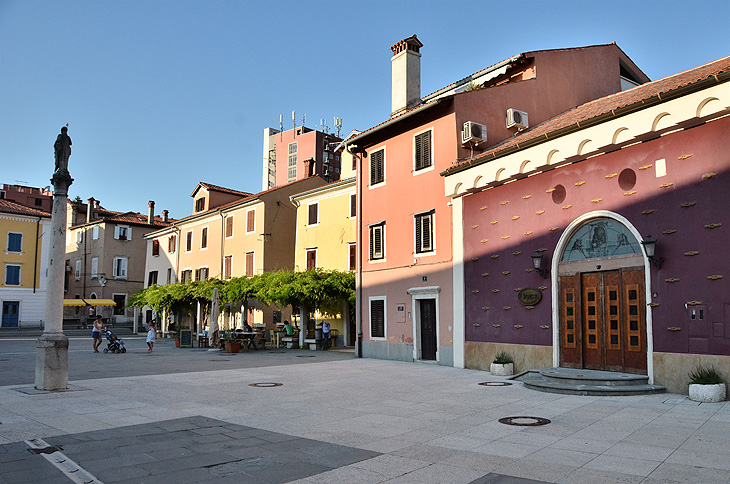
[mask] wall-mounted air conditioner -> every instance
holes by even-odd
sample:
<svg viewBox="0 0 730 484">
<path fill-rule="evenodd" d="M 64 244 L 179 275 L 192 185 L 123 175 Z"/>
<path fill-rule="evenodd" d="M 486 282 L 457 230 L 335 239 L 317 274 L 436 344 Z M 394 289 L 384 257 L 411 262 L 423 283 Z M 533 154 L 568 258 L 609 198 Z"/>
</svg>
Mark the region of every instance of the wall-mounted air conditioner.
<svg viewBox="0 0 730 484">
<path fill-rule="evenodd" d="M 507 128 L 517 127 L 519 129 L 525 129 L 529 127 L 528 117 L 528 113 L 511 108 L 507 110 L 506 125 Z"/>
<path fill-rule="evenodd" d="M 487 140 L 487 129 L 486 125 L 478 123 L 472 121 L 468 121 L 464 123 L 462 133 L 462 143 L 474 143 L 478 144 Z"/>
</svg>

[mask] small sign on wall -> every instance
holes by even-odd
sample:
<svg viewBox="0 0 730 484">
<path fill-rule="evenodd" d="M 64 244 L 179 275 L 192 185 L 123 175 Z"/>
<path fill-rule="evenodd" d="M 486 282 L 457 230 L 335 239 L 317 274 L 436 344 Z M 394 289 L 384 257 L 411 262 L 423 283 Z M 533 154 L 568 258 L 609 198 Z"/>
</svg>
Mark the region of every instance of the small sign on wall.
<svg viewBox="0 0 730 484">
<path fill-rule="evenodd" d="M 538 289 L 530 288 L 525 288 L 518 292 L 518 295 L 517 295 L 519 302 L 526 306 L 533 306 L 540 302 L 542 298 L 542 293 Z"/>
<path fill-rule="evenodd" d="M 395 322 L 398 323 L 405 323 L 406 321 L 406 308 L 405 304 L 401 303 L 397 304 L 396 305 L 396 317 Z"/>
</svg>

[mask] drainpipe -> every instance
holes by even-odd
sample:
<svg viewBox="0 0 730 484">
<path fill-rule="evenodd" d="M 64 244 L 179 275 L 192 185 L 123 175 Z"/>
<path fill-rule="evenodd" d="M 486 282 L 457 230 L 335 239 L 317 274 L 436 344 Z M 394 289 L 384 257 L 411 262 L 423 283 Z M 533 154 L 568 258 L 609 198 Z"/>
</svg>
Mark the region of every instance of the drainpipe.
<svg viewBox="0 0 730 484">
<path fill-rule="evenodd" d="M 345 148 L 352 156 L 356 157 L 357 169 L 356 173 L 357 183 L 357 207 L 356 211 L 357 225 L 357 231 L 356 242 L 357 246 L 356 289 L 356 329 L 357 333 L 356 348 L 356 356 L 362 359 L 362 341 L 363 337 L 362 328 L 362 252 L 363 250 L 362 241 L 362 163 L 364 150 L 354 152 L 350 150 L 350 145 Z"/>
<path fill-rule="evenodd" d="M 37 221 L 36 231 L 34 258 L 33 284 L 33 293 L 36 293 L 37 278 L 37 274 L 38 266 L 37 268 L 38 250 L 39 227 L 42 217 L 39 217 Z"/>
</svg>

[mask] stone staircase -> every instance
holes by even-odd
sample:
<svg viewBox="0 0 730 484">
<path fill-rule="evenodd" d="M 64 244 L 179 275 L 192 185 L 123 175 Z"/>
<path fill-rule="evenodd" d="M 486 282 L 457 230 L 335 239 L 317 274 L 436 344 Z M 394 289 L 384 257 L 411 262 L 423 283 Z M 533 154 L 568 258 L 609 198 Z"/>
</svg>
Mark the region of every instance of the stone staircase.
<svg viewBox="0 0 730 484">
<path fill-rule="evenodd" d="M 606 396 L 642 395 L 666 392 L 665 387 L 648 383 L 648 376 L 615 372 L 581 369 L 559 368 L 545 368 L 525 371 L 510 378 L 524 383 L 525 387 L 544 392 L 579 395 Z"/>
</svg>

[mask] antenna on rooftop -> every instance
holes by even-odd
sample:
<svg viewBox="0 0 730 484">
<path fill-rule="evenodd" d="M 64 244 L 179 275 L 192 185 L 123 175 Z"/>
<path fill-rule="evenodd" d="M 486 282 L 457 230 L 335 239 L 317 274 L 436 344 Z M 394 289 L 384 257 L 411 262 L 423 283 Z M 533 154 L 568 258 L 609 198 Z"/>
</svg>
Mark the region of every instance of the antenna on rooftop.
<svg viewBox="0 0 730 484">
<path fill-rule="evenodd" d="M 340 131 L 342 126 L 342 119 L 338 117 L 334 117 L 334 125 L 337 129 L 337 136 L 339 139 L 340 135 Z"/>
<path fill-rule="evenodd" d="M 296 115 L 294 109 L 292 112 L 292 120 L 294 127 L 295 129 L 296 127 Z"/>
<path fill-rule="evenodd" d="M 328 133 L 328 128 L 326 123 L 326 119 L 324 118 L 321 119 L 322 125 L 322 130 L 324 133 Z"/>
<path fill-rule="evenodd" d="M 306 124 L 306 114 L 307 113 L 303 114 L 302 119 L 302 126 L 305 126 Z"/>
</svg>

